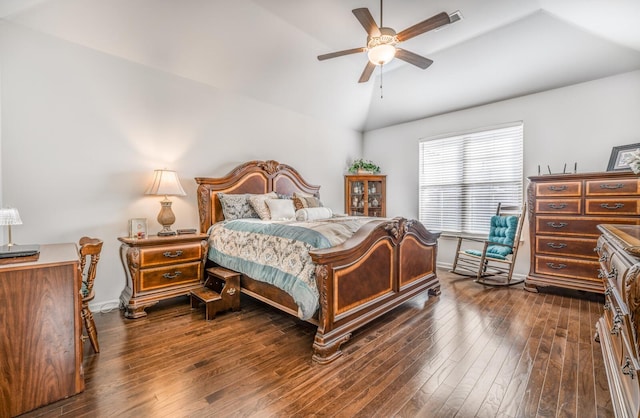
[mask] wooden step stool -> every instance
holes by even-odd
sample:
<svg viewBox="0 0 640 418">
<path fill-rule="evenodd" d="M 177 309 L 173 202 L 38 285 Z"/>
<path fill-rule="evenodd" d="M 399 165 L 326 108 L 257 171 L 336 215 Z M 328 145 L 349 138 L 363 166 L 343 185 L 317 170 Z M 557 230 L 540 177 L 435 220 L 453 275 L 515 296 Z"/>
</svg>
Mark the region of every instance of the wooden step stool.
<svg viewBox="0 0 640 418">
<path fill-rule="evenodd" d="M 240 278 L 241 274 L 221 267 L 214 267 L 206 270 L 207 276 L 203 287 L 191 290 L 191 305 L 192 309 L 197 308 L 200 303 L 205 303 L 205 316 L 206 320 L 212 320 L 218 312 L 229 310 L 236 311 L 240 309 Z"/>
</svg>

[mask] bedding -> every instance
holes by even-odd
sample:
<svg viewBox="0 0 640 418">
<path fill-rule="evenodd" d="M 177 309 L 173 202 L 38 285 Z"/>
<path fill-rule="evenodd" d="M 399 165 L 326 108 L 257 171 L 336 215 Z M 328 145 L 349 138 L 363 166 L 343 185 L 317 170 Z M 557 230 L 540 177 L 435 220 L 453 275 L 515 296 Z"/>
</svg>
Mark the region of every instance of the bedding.
<svg viewBox="0 0 640 418">
<path fill-rule="evenodd" d="M 315 267 L 309 254 L 309 250 L 333 247 L 342 243 L 352 236 L 360 227 L 373 219 L 365 217 L 351 217 L 343 216 L 316 221 L 265 221 L 258 219 L 244 219 L 226 220 L 212 225 L 209 232 L 209 259 L 219 265 L 244 274 L 258 280 L 274 285 L 292 296 L 299 308 L 298 316 L 305 321 L 313 316 L 319 305 L 319 297 L 315 277 Z"/>
</svg>

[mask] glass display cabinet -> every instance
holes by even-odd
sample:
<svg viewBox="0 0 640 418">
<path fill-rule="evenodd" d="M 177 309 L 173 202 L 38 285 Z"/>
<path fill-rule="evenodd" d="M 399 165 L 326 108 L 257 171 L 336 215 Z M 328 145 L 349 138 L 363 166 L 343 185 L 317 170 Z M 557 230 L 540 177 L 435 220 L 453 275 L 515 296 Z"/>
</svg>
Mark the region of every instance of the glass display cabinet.
<svg viewBox="0 0 640 418">
<path fill-rule="evenodd" d="M 357 216 L 386 217 L 386 175 L 362 174 L 356 175 L 345 175 L 345 211 L 348 215 Z"/>
</svg>

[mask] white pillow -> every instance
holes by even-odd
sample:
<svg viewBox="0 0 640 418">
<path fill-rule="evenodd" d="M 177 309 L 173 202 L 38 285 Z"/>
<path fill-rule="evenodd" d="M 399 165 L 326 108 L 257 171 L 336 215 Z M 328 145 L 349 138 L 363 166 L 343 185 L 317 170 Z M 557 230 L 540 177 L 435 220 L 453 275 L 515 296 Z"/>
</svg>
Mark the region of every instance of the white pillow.
<svg viewBox="0 0 640 418">
<path fill-rule="evenodd" d="M 297 210 L 295 214 L 296 220 L 301 221 L 309 221 L 332 218 L 333 214 L 331 209 L 327 207 L 314 207 L 312 208 L 305 208 Z"/>
<path fill-rule="evenodd" d="M 271 215 L 271 220 L 295 220 L 295 209 L 292 200 L 288 199 L 265 199 Z"/>
</svg>

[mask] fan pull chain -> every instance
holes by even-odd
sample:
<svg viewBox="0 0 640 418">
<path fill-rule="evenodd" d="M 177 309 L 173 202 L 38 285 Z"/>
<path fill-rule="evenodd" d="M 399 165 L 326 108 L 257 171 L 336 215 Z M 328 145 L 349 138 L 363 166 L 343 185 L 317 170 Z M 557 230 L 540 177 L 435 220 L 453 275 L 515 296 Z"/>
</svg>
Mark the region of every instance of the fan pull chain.
<svg viewBox="0 0 640 418">
<path fill-rule="evenodd" d="M 380 98 L 383 99 L 383 65 L 380 65 Z"/>
</svg>

